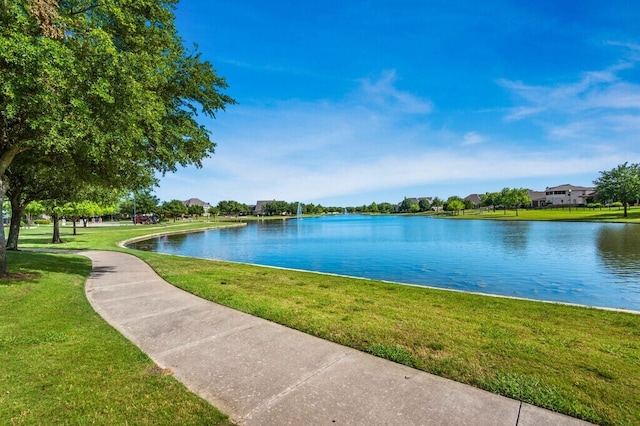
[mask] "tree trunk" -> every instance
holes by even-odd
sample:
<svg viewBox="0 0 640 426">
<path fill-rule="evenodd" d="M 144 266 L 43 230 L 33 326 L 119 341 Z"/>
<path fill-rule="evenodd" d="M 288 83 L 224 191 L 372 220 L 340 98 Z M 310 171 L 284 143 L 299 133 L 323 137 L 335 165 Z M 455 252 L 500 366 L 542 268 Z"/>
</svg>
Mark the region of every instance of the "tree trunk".
<svg viewBox="0 0 640 426">
<path fill-rule="evenodd" d="M 7 184 L 6 179 L 3 175 L 0 179 L 0 277 L 8 277 L 8 267 L 6 255 L 6 251 L 3 213 L 1 207 L 4 202 L 5 193 L 7 188 Z"/>
<path fill-rule="evenodd" d="M 53 214 L 52 216 L 54 228 L 53 227 L 53 232 L 52 243 L 55 244 L 59 244 L 63 243 L 63 242 L 60 237 L 60 228 L 59 224 L 60 220 L 58 214 Z"/>
<path fill-rule="evenodd" d="M 0 156 L 0 277 L 8 277 L 8 265 L 6 255 L 6 242 L 4 228 L 4 221 L 2 207 L 6 193 L 8 189 L 8 183 L 5 174 L 7 169 L 17 154 L 24 150 L 24 149 L 18 146 L 15 146 L 3 152 Z M 3 145 L 9 141 L 6 133 L 4 130 L 0 139 Z"/>
<path fill-rule="evenodd" d="M 623 217 L 627 217 L 628 211 L 627 213 L 628 203 L 626 202 L 623 203 L 624 208 L 624 212 Z"/>
<path fill-rule="evenodd" d="M 11 202 L 11 210 L 12 212 L 8 236 L 6 245 L 8 250 L 18 250 L 18 244 L 20 228 L 21 220 L 23 212 L 26 206 L 21 205 L 18 198 L 12 197 Z"/>
<path fill-rule="evenodd" d="M 72 217 L 73 225 L 73 234 L 74 236 L 77 235 L 77 229 L 76 222 L 77 218 L 76 217 Z"/>
</svg>

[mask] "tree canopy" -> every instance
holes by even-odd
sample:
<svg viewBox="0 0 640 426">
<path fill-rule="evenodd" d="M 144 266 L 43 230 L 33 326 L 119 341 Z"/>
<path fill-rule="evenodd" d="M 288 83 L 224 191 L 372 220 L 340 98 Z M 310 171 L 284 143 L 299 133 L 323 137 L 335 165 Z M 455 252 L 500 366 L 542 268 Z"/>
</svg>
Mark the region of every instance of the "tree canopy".
<svg viewBox="0 0 640 426">
<path fill-rule="evenodd" d="M 415 199 L 405 197 L 401 203 L 399 207 L 399 211 L 405 213 L 419 211 L 420 209 Z"/>
<path fill-rule="evenodd" d="M 217 206 L 218 209 L 221 214 L 242 214 L 247 212 L 250 210 L 246 204 L 231 200 L 225 200 L 219 202 Z"/>
<path fill-rule="evenodd" d="M 160 201 L 158 197 L 153 194 L 151 188 L 146 188 L 139 191 L 134 191 L 132 194 L 125 197 L 120 201 L 119 206 L 120 213 L 126 214 L 133 217 L 137 214 L 147 215 L 151 215 L 160 213 Z"/>
<path fill-rule="evenodd" d="M 201 205 L 189 205 L 187 209 L 187 213 L 192 216 L 200 216 L 204 214 L 205 214 L 205 210 L 203 206 Z"/>
<path fill-rule="evenodd" d="M 593 181 L 596 186 L 596 190 L 597 198 L 605 202 L 609 201 L 618 201 L 622 203 L 624 207 L 624 217 L 627 217 L 628 213 L 627 209 L 629 204 L 640 199 L 640 164 L 629 164 L 626 162 L 608 171 L 600 171 L 600 177 Z"/>
<path fill-rule="evenodd" d="M 515 207 L 516 211 L 516 216 L 518 215 L 519 207 L 526 204 L 529 204 L 531 201 L 525 188 L 509 188 L 505 187 L 498 195 L 496 201 L 504 207 L 506 214 L 506 207 Z"/>
<path fill-rule="evenodd" d="M 175 222 L 178 217 L 188 214 L 188 209 L 182 201 L 176 200 L 175 199 L 170 201 L 163 203 L 162 208 L 163 213 L 167 216 L 172 217 Z"/>
<path fill-rule="evenodd" d="M 208 130 L 195 120 L 199 112 L 214 118 L 216 112 L 235 101 L 221 91 L 227 87 L 225 80 L 217 75 L 212 65 L 195 52 L 186 50 L 175 28 L 173 11 L 177 0 L 150 0 L 144 1 L 96 0 L 3 0 L 0 10 L 0 187 L 0 201 L 8 188 L 6 173 L 22 155 L 30 155 L 38 166 L 40 159 L 56 159 L 58 168 L 76 171 L 75 178 L 92 184 L 131 190 L 145 188 L 153 179 L 153 171 L 163 173 L 176 170 L 177 166 L 200 165 L 203 158 L 213 153 L 215 145 L 210 139 Z M 3 233 L 0 229 L 0 275 L 7 273 Z"/>
<path fill-rule="evenodd" d="M 268 216 L 278 215 L 291 214 L 292 212 L 290 204 L 284 201 L 270 201 L 264 205 L 262 212 Z"/>
<path fill-rule="evenodd" d="M 465 209 L 465 205 L 463 200 L 461 197 L 457 196 L 450 196 L 444 204 L 445 204 L 445 210 L 454 212 L 454 214 L 459 214 L 459 211 Z"/>
</svg>

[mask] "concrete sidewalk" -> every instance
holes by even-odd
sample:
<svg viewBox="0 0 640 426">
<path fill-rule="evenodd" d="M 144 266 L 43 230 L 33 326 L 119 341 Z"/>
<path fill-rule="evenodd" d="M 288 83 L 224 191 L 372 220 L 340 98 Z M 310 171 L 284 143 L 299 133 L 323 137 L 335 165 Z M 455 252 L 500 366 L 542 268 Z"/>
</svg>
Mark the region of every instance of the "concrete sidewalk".
<svg viewBox="0 0 640 426">
<path fill-rule="evenodd" d="M 80 253 L 93 260 L 93 271 L 86 284 L 86 294 L 94 309 L 107 321 L 150 356 L 160 367 L 171 369 L 175 377 L 241 425 L 543 425 L 583 425 L 587 423 L 397 364 L 348 348 L 200 299 L 165 282 L 146 264 L 132 255 L 117 252 L 85 251 Z"/>
</svg>

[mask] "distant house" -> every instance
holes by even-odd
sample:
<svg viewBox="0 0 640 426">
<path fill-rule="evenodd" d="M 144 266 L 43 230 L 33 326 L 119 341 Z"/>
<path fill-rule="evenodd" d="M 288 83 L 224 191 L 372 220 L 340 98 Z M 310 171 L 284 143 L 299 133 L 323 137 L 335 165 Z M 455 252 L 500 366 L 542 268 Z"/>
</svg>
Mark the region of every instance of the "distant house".
<svg viewBox="0 0 640 426">
<path fill-rule="evenodd" d="M 536 191 L 528 189 L 527 190 L 527 194 L 528 196 L 531 200 L 530 207 L 537 208 L 544 207 L 546 204 L 546 192 L 544 191 Z"/>
<path fill-rule="evenodd" d="M 568 184 L 552 187 L 547 187 L 545 191 L 545 196 L 546 204 L 556 205 L 584 205 L 588 203 L 590 199 L 594 197 L 596 188 L 590 187 L 575 186 Z"/>
<path fill-rule="evenodd" d="M 404 200 L 410 200 L 412 205 L 413 204 L 418 204 L 419 206 L 420 201 L 425 200 L 427 200 L 431 206 L 433 199 L 433 197 L 405 197 L 405 199 L 401 202 L 396 205 L 395 210 L 397 212 L 401 211 L 403 203 L 406 201 Z"/>
<path fill-rule="evenodd" d="M 193 205 L 202 206 L 205 214 L 208 214 L 210 208 L 212 208 L 210 204 L 201 200 L 197 198 L 191 198 L 183 202 L 183 204 L 188 208 Z"/>
<path fill-rule="evenodd" d="M 257 201 L 255 206 L 253 208 L 253 215 L 258 216 L 266 215 L 265 214 L 264 209 L 267 204 L 269 203 L 276 202 L 275 198 L 274 200 L 261 200 Z"/>
<path fill-rule="evenodd" d="M 479 194 L 471 194 L 464 198 L 464 201 L 469 201 L 473 204 L 473 208 L 479 208 L 481 205 L 481 199 Z"/>
</svg>

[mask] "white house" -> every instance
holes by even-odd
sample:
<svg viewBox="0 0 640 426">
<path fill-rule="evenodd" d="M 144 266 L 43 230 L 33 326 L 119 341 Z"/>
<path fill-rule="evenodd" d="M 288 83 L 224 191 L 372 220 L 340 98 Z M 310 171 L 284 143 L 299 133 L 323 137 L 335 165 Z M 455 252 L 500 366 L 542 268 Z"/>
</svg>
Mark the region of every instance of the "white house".
<svg viewBox="0 0 640 426">
<path fill-rule="evenodd" d="M 587 204 L 587 200 L 595 195 L 595 188 L 590 187 L 575 186 L 568 184 L 552 187 L 547 187 L 545 191 L 545 199 L 547 204 L 558 205 L 582 205 Z"/>
<path fill-rule="evenodd" d="M 183 203 L 188 209 L 191 205 L 195 205 L 202 206 L 205 214 L 208 214 L 209 210 L 212 206 L 210 204 L 201 200 L 197 198 L 191 198 L 183 202 Z"/>
</svg>

